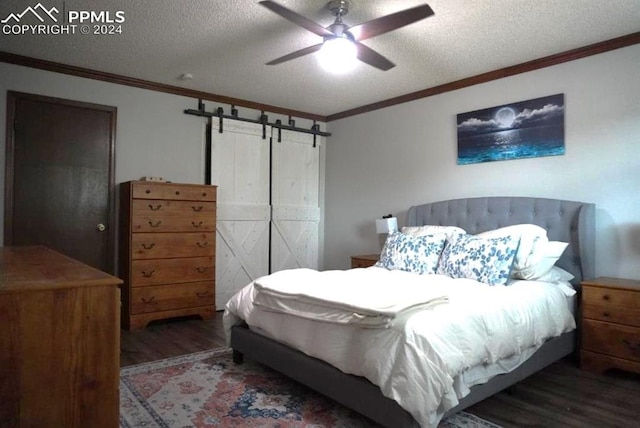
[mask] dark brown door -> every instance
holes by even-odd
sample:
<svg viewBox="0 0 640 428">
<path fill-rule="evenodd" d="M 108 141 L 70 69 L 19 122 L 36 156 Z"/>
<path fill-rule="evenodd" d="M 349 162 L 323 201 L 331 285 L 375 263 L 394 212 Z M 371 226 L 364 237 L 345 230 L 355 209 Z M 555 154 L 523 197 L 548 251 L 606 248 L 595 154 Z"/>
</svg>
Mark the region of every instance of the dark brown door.
<svg viewBox="0 0 640 428">
<path fill-rule="evenodd" d="M 44 245 L 104 271 L 113 272 L 114 210 L 115 187 L 113 174 L 116 116 L 116 107 L 105 106 L 8 91 L 4 245 Z"/>
</svg>

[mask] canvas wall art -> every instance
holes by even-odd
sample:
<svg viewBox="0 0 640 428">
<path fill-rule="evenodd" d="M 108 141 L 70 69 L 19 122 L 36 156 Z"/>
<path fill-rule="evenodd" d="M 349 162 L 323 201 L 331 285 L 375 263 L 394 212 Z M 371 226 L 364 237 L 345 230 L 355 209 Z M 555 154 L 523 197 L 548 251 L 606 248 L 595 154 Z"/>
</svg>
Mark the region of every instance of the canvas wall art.
<svg viewBox="0 0 640 428">
<path fill-rule="evenodd" d="M 457 115 L 458 158 L 457 163 L 460 165 L 503 160 L 562 155 L 565 153 L 564 135 L 564 93 L 548 96 L 470 112 Z"/>
</svg>

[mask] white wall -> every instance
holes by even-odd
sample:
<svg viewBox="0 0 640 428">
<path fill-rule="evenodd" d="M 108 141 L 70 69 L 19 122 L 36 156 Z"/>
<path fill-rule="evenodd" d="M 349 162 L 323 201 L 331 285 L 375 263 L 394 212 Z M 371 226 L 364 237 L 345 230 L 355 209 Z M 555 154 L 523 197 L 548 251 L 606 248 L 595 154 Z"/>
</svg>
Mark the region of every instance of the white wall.
<svg viewBox="0 0 640 428">
<path fill-rule="evenodd" d="M 6 94 L 8 90 L 113 106 L 117 107 L 116 159 L 115 178 L 116 183 L 137 179 L 143 176 L 159 176 L 177 183 L 204 183 L 204 127 L 207 119 L 184 114 L 184 109 L 197 109 L 196 99 L 77 77 L 0 62 L 0 188 L 4 188 L 6 117 Z M 254 110 L 239 108 L 240 117 L 258 118 L 260 113 Z M 219 103 L 205 102 L 207 111 L 223 106 L 226 114 L 230 113 L 229 106 Z M 296 117 L 296 126 L 309 129 L 313 121 Z M 267 112 L 270 122 L 280 119 L 286 124 L 287 117 Z M 3 224 L 4 208 L 4 198 L 0 196 L 0 224 Z M 324 153 L 321 151 L 321 174 L 324 174 Z M 0 226 L 0 245 L 3 241 L 3 230 Z M 323 206 L 323 189 L 321 189 L 321 210 Z M 321 129 L 325 129 L 325 123 L 320 123 Z M 324 148 L 324 138 L 319 138 Z M 322 251 L 319 259 L 322 264 Z M 321 221 L 321 238 L 323 225 Z"/>
<path fill-rule="evenodd" d="M 329 123 L 328 130 L 333 133 L 327 147 L 325 233 L 325 269 L 348 268 L 350 255 L 379 252 L 382 243 L 375 233 L 374 219 L 388 213 L 397 215 L 402 226 L 409 206 L 433 201 L 478 196 L 534 196 L 596 203 L 597 252 L 596 275 L 640 278 L 640 79 L 638 74 L 640 61 L 640 44 L 594 56 L 371 112 Z M 456 114 L 558 93 L 565 93 L 565 155 L 457 166 Z"/>
</svg>

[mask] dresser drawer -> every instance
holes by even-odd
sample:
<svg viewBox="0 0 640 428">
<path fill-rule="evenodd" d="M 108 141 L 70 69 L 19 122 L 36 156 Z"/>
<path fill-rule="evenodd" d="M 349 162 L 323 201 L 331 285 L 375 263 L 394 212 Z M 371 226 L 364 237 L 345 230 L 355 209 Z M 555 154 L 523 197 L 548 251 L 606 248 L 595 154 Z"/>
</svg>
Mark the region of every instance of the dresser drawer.
<svg viewBox="0 0 640 428">
<path fill-rule="evenodd" d="M 623 324 L 631 326 L 640 327 L 640 309 L 634 309 L 618 306 L 618 307 L 611 305 L 600 305 L 584 304 L 582 308 L 583 318 Z"/>
<path fill-rule="evenodd" d="M 215 223 L 216 203 L 210 202 L 174 201 L 148 200 L 134 200 L 132 203 L 131 226 L 133 232 L 200 232 L 204 231 L 209 232 L 215 231 Z"/>
<path fill-rule="evenodd" d="M 583 304 L 597 305 L 609 308 L 610 307 L 640 308 L 640 293 L 632 291 L 609 288 L 589 286 L 584 285 L 582 289 L 582 300 Z"/>
<path fill-rule="evenodd" d="M 213 257 L 196 257 L 192 258 L 159 259 L 147 260 L 134 260 L 131 264 L 131 286 L 134 287 L 174 283 L 191 282 L 214 280 L 214 261 Z"/>
<path fill-rule="evenodd" d="M 214 305 L 214 286 L 212 281 L 208 282 L 202 282 L 153 286 L 136 288 L 132 289 L 131 310 L 131 314 L 138 314 L 201 306 Z"/>
<path fill-rule="evenodd" d="M 189 257 L 213 257 L 215 254 L 215 233 L 186 233 L 133 233 L 131 243 L 132 259 L 136 260 L 141 259 L 168 258 Z"/>
<path fill-rule="evenodd" d="M 582 324 L 582 348 L 597 353 L 606 353 L 607 355 L 630 360 L 640 362 L 640 328 L 626 326 L 591 320 L 583 319 Z"/>
<path fill-rule="evenodd" d="M 216 189 L 213 185 L 209 188 L 205 186 L 199 185 L 191 187 L 183 184 L 178 184 L 174 185 L 165 183 L 141 182 L 134 182 L 132 185 L 132 197 L 135 199 L 162 199 L 192 201 L 205 201 L 216 202 Z"/>
</svg>

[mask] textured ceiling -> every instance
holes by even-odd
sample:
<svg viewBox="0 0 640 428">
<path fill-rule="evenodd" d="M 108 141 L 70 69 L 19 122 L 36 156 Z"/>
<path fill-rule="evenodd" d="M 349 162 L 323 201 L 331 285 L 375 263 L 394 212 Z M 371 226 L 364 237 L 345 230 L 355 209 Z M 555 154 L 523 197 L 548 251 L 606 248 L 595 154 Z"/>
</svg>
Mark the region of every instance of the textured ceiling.
<svg viewBox="0 0 640 428">
<path fill-rule="evenodd" d="M 109 11 L 113 18 L 116 11 L 124 11 L 125 21 L 121 24 L 122 34 L 100 35 L 69 34 L 63 35 L 0 34 L 0 51 L 256 102 L 325 116 L 454 81 L 640 31 L 640 0 L 618 0 L 607 2 L 592 0 L 427 0 L 435 16 L 363 42 L 395 63 L 396 67 L 384 73 L 361 62 L 349 75 L 332 75 L 319 67 L 313 54 L 274 66 L 263 65 L 268 61 L 321 41 L 320 37 L 289 22 L 258 4 L 258 0 L 30 0 L 1 0 L 0 20 L 40 3 L 46 8 L 56 7 L 60 11 Z M 419 0 L 351 0 L 349 13 L 343 21 L 351 26 L 423 3 Z M 325 0 L 275 0 L 284 6 L 325 26 L 334 22 Z M 33 16 L 24 15 L 21 23 L 39 24 Z M 185 72 L 195 77 L 188 81 L 178 79 Z"/>
</svg>

